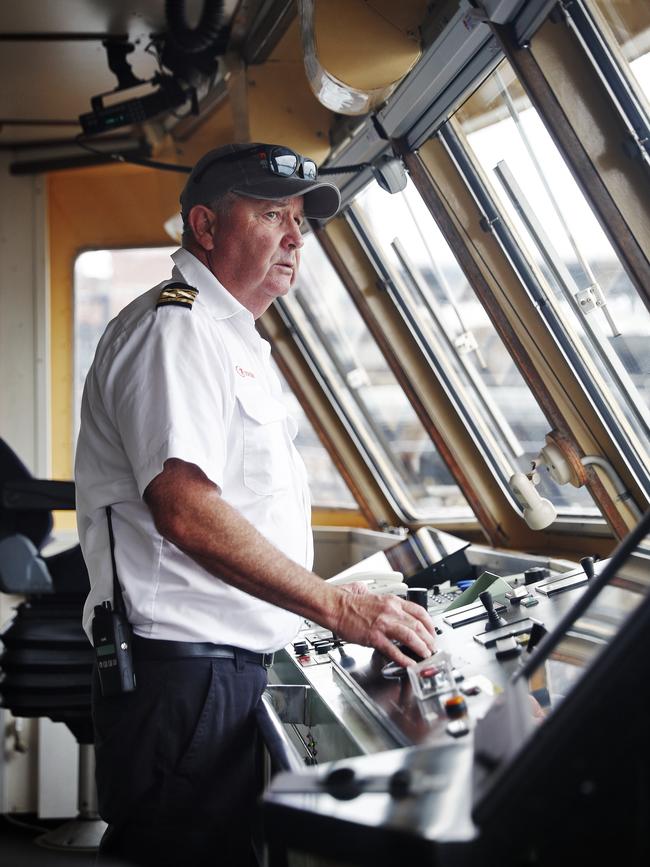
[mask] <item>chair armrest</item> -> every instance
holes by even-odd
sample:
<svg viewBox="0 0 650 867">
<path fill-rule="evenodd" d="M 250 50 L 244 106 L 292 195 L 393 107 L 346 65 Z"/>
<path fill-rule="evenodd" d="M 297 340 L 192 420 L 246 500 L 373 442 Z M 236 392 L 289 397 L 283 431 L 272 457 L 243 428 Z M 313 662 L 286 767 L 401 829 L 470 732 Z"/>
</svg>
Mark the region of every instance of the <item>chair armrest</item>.
<svg viewBox="0 0 650 867">
<path fill-rule="evenodd" d="M 2 506 L 7 509 L 20 510 L 75 510 L 75 486 L 73 481 L 60 481 L 33 479 L 21 479 L 5 482 L 0 488 Z"/>
<path fill-rule="evenodd" d="M 11 594 L 24 594 L 53 593 L 53 584 L 48 570 L 44 562 L 38 555 L 37 549 L 27 537 L 17 534 L 0 540 L 0 591 Z"/>
</svg>

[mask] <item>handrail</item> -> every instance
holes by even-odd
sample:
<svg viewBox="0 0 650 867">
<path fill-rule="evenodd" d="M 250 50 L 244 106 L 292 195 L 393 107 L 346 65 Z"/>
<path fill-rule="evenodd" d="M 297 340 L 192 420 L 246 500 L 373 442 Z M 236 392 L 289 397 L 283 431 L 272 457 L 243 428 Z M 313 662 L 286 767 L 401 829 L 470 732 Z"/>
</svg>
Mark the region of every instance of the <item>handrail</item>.
<svg viewBox="0 0 650 867">
<path fill-rule="evenodd" d="M 305 762 L 294 745 L 289 739 L 285 731 L 281 720 L 273 704 L 271 696 L 265 691 L 262 695 L 260 705 L 257 711 L 257 717 L 258 727 L 270 756 L 273 767 L 283 771 L 299 772 L 304 770 Z"/>
</svg>

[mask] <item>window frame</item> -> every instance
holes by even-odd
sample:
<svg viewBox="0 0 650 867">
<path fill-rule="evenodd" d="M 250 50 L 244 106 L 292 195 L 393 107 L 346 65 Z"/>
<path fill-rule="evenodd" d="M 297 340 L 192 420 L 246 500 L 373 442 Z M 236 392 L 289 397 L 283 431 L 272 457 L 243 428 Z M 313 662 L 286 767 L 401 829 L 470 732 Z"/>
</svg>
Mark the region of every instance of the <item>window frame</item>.
<svg viewBox="0 0 650 867">
<path fill-rule="evenodd" d="M 623 144 L 631 158 L 640 157 L 650 169 L 650 120 L 641 100 L 637 96 L 635 83 L 631 80 L 626 70 L 619 65 L 605 35 L 598 26 L 592 10 L 581 0 L 573 0 L 561 7 L 565 19 L 581 44 L 585 53 L 610 94 L 612 102 L 629 131 L 629 140 Z"/>
<path fill-rule="evenodd" d="M 546 327 L 556 346 L 571 368 L 575 383 L 586 396 L 641 490 L 650 496 L 650 472 L 634 449 L 607 402 L 594 383 L 590 372 L 567 333 L 554 307 L 550 304 L 526 253 L 519 245 L 507 221 L 474 163 L 471 155 L 466 150 L 451 121 L 444 124 L 438 131 L 437 135 L 457 167 L 482 213 L 485 228 L 494 234 L 517 274 L 528 296 L 540 313 L 540 320 Z"/>
<path fill-rule="evenodd" d="M 315 346 L 310 338 L 306 335 L 284 299 L 278 297 L 273 305 L 281 320 L 318 383 L 322 391 L 350 439 L 364 462 L 371 472 L 383 495 L 400 520 L 406 524 L 424 522 L 426 518 L 409 509 L 413 504 L 389 465 L 388 461 L 354 418 L 345 404 L 346 402 L 338 387 L 330 378 L 318 356 L 321 351 L 329 358 L 329 354 L 324 346 Z M 396 490 L 403 495 L 403 500 L 396 494 Z"/>
</svg>

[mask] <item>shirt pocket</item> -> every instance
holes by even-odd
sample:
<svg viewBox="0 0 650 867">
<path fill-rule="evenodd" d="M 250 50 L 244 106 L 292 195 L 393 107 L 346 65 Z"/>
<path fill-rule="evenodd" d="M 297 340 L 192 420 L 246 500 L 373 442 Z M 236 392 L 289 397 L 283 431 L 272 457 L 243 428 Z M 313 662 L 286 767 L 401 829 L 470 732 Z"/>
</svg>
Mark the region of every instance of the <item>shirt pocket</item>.
<svg viewBox="0 0 650 867">
<path fill-rule="evenodd" d="M 235 394 L 241 415 L 243 439 L 243 481 L 245 486 L 258 495 L 268 495 L 288 489 L 290 481 L 289 442 L 286 429 L 287 411 L 283 404 L 264 392 L 254 389 L 243 389 Z"/>
</svg>

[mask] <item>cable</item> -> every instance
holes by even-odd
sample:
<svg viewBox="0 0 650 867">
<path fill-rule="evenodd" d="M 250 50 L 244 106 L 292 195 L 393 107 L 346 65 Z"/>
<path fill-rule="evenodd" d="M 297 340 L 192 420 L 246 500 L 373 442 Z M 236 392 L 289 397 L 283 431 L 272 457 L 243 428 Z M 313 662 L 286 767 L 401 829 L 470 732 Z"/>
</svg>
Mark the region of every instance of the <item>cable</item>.
<svg viewBox="0 0 650 867">
<path fill-rule="evenodd" d="M 9 814 L 5 813 L 2 818 L 9 824 L 31 831 L 39 833 L 44 833 L 50 830 L 46 827 L 29 823 L 18 819 Z"/>
<path fill-rule="evenodd" d="M 161 59 L 161 53 L 157 44 L 154 40 L 151 40 L 145 48 L 144 53 L 149 55 L 154 58 L 157 64 L 159 74 L 162 75 L 164 74 L 164 68 Z"/>
<path fill-rule="evenodd" d="M 223 0 L 204 0 L 201 15 L 198 25 L 192 29 L 188 24 L 186 16 L 185 0 L 166 0 L 165 9 L 168 28 L 168 37 L 182 54 L 196 54 L 211 48 L 218 39 L 223 18 Z"/>
<path fill-rule="evenodd" d="M 363 163 L 348 165 L 349 166 L 332 167 L 318 168 L 318 175 L 328 175 L 349 174 L 358 173 L 368 168 L 372 168 L 372 164 L 368 162 Z"/>
<path fill-rule="evenodd" d="M 116 161 L 135 164 L 146 167 L 189 174 L 192 170 L 192 166 L 183 166 L 146 159 L 142 159 L 112 152 L 100 150 L 91 146 L 83 138 L 83 134 L 81 134 L 74 139 L 78 145 L 91 153 L 112 159 Z M 371 162 L 352 165 L 335 168 L 328 168 L 318 169 L 318 175 L 348 174 L 358 173 L 368 168 L 372 168 Z"/>
<path fill-rule="evenodd" d="M 133 164 L 154 169 L 177 172 L 187 174 L 191 173 L 192 167 L 161 162 L 153 160 L 139 158 L 93 148 L 87 141 L 83 140 L 83 133 L 75 138 L 75 142 L 82 148 L 90 153 L 111 159 L 120 162 Z"/>
<path fill-rule="evenodd" d="M 601 456 L 593 455 L 588 455 L 581 458 L 581 464 L 586 467 L 589 466 L 596 466 L 603 470 L 608 477 L 615 489 L 618 501 L 625 503 L 625 504 L 637 521 L 641 519 L 642 513 L 640 509 L 632 498 L 631 494 L 626 488 L 622 480 L 610 462 Z"/>
<path fill-rule="evenodd" d="M 112 159 L 116 161 L 130 163 L 146 167 L 189 174 L 192 170 L 192 166 L 183 166 L 146 159 L 142 159 L 112 152 L 100 150 L 91 146 L 83 137 L 83 132 L 74 139 L 78 145 L 91 153 Z M 318 175 L 350 174 L 357 173 L 372 167 L 372 163 L 364 163 L 334 168 L 318 168 Z"/>
</svg>

